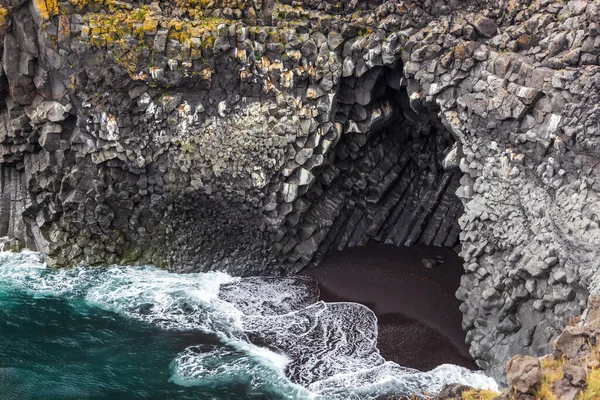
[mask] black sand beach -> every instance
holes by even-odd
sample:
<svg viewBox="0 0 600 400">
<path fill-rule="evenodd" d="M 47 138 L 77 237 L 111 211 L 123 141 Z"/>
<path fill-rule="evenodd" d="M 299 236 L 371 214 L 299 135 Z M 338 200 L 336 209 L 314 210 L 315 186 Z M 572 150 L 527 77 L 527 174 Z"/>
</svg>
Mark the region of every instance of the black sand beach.
<svg viewBox="0 0 600 400">
<path fill-rule="evenodd" d="M 458 308 L 460 303 L 454 296 L 463 272 L 461 259 L 451 249 L 427 246 L 397 247 L 388 245 L 370 244 L 367 246 L 332 252 L 318 268 L 303 271 L 302 274 L 311 275 L 318 280 L 321 293 L 321 299 L 325 301 L 350 301 L 364 304 L 374 311 L 379 321 L 378 347 L 385 358 L 404 366 L 426 371 L 446 362 L 477 369 L 469 354 L 461 324 L 462 316 Z M 430 269 L 426 268 L 421 261 L 423 258 L 438 259 L 444 262 Z"/>
</svg>

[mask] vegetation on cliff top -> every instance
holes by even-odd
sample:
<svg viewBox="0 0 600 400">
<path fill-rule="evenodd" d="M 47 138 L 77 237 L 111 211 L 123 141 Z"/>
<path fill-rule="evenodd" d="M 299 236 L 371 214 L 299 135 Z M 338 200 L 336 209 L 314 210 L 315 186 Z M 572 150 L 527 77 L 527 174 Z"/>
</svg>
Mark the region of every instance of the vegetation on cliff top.
<svg viewBox="0 0 600 400">
<path fill-rule="evenodd" d="M 552 400 L 557 400 L 564 397 L 564 388 L 560 386 L 560 381 L 568 378 L 572 382 L 573 378 L 565 373 L 565 366 L 568 360 L 564 357 L 558 358 L 552 355 L 541 358 L 540 363 L 542 371 L 542 378 L 540 383 L 528 394 L 517 393 L 516 391 L 510 390 L 501 395 L 490 391 L 471 389 L 462 392 L 460 396 L 452 400 L 507 400 L 511 399 Z M 577 400 L 596 400 L 600 399 L 600 346 L 596 346 L 591 349 L 590 355 L 572 365 L 584 368 L 585 374 L 583 381 L 576 386 L 572 395 L 575 397 L 567 397 Z"/>
<path fill-rule="evenodd" d="M 466 391 L 462 393 L 462 400 L 491 400 L 497 397 L 499 395 L 495 392 L 490 391 L 486 390 L 482 390 L 480 391 L 473 389 Z"/>
</svg>

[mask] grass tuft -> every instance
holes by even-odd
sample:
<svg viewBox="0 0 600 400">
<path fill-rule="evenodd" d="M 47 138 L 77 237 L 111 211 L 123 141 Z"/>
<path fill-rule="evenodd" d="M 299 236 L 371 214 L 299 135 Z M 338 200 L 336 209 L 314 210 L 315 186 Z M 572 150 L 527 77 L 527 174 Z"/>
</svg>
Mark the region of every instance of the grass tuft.
<svg viewBox="0 0 600 400">
<path fill-rule="evenodd" d="M 471 389 L 462 393 L 461 398 L 463 400 L 491 400 L 499 396 L 499 394 L 495 392 L 487 390 L 479 390 Z"/>
<path fill-rule="evenodd" d="M 539 387 L 535 390 L 534 395 L 537 400 L 556 400 L 556 397 L 553 392 L 553 387 L 556 382 L 563 377 L 562 367 L 564 363 L 564 359 L 558 359 L 552 356 L 549 356 L 542 359 L 541 362 L 542 371 L 544 376 L 542 382 Z"/>
<path fill-rule="evenodd" d="M 585 390 L 579 395 L 578 400 L 595 400 L 600 399 L 600 369 L 594 369 L 588 374 L 587 381 L 587 386 Z"/>
</svg>

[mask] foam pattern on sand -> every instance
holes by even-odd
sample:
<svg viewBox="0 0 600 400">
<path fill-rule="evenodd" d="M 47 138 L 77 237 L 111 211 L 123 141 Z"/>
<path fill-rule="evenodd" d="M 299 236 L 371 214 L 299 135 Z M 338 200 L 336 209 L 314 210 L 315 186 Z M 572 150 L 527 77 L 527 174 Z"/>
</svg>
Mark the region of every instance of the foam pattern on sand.
<svg viewBox="0 0 600 400">
<path fill-rule="evenodd" d="M 172 382 L 185 386 L 220 385 L 226 386 L 246 381 L 271 392 L 275 398 L 304 399 L 371 399 L 386 395 L 414 395 L 426 397 L 436 393 L 447 383 L 459 383 L 481 388 L 497 388 L 495 381 L 478 372 L 452 365 L 443 365 L 430 372 L 419 372 L 384 360 L 377 348 L 377 319 L 369 309 L 357 303 L 325 303 L 320 301 L 317 283 L 310 276 L 271 278 L 267 277 L 239 278 L 216 272 L 180 275 L 151 267 L 132 267 L 114 266 L 95 268 L 75 268 L 67 270 L 48 270 L 36 253 L 24 252 L 19 254 L 0 252 L 0 291 L 12 290 L 25 291 L 34 296 L 49 296 L 84 300 L 89 304 L 146 323 L 170 330 L 197 331 L 218 336 L 222 346 L 191 345 L 171 362 Z"/>
</svg>

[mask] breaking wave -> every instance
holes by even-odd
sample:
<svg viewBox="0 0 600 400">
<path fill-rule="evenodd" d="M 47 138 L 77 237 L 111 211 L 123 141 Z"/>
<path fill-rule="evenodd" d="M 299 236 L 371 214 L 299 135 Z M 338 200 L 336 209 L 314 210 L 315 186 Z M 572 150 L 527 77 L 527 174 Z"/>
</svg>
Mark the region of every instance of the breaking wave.
<svg viewBox="0 0 600 400">
<path fill-rule="evenodd" d="M 25 252 L 17 254 L 0 251 L 0 292 L 11 290 L 25 292 L 35 297 L 57 297 L 84 301 L 89 305 L 167 330 L 197 332 L 216 336 L 221 345 L 200 344 L 187 347 L 171 363 L 171 382 L 181 386 L 217 387 L 238 384 L 242 381 L 267 390 L 274 398 L 303 399 L 373 399 L 387 395 L 416 396 L 426 398 L 436 394 L 448 383 L 457 383 L 482 388 L 497 390 L 497 382 L 480 372 L 446 364 L 428 372 L 421 372 L 384 360 L 377 348 L 377 318 L 368 308 L 356 303 L 326 303 L 319 300 L 317 281 L 305 276 L 278 278 L 265 277 L 235 278 L 220 272 L 176 274 L 152 267 L 133 267 L 117 266 L 52 270 L 46 268 L 37 253 Z"/>
</svg>

